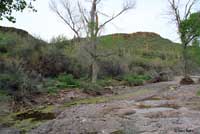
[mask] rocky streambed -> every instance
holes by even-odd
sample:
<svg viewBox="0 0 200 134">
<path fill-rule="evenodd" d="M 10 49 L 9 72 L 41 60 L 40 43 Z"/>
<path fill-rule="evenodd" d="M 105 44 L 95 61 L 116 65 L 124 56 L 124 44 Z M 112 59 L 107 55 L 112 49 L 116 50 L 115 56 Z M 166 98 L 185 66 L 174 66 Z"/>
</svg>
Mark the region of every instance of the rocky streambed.
<svg viewBox="0 0 200 134">
<path fill-rule="evenodd" d="M 62 112 L 56 116 L 56 118 L 46 122 L 42 123 L 35 128 L 31 129 L 26 133 L 33 134 L 200 134 L 200 97 L 196 95 L 199 89 L 200 91 L 200 85 L 197 84 L 193 85 L 189 85 L 181 86 L 175 81 L 170 82 L 166 82 L 151 84 L 139 87 L 128 88 L 122 89 L 115 89 L 118 95 L 106 97 L 110 99 L 101 98 L 93 98 L 93 102 L 96 99 L 96 103 L 86 103 L 74 105 L 64 108 Z M 10 134 L 3 129 L 0 130 L 0 134 Z"/>
</svg>

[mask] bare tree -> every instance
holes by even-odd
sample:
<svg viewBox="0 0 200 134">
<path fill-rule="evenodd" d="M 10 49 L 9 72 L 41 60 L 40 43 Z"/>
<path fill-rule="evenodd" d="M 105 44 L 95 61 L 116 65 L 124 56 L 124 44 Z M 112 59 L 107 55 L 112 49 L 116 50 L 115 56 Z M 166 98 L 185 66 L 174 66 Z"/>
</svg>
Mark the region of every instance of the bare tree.
<svg viewBox="0 0 200 134">
<path fill-rule="evenodd" d="M 191 42 L 192 42 L 194 38 L 195 40 L 195 36 L 191 35 L 189 35 L 189 36 L 184 33 L 181 28 L 181 23 L 189 18 L 193 11 L 195 6 L 199 1 L 200 0 L 188 0 L 183 4 L 182 2 L 184 1 L 180 0 L 168 0 L 169 8 L 169 14 L 172 18 L 172 21 L 175 22 L 175 23 L 177 27 L 178 33 L 180 37 L 181 42 L 183 47 L 183 52 L 184 70 L 184 76 L 185 78 L 188 77 L 189 73 L 188 57 L 187 52 L 187 48 Z"/>
<path fill-rule="evenodd" d="M 53 0 L 51 0 L 50 6 L 53 11 L 68 25 L 78 38 L 82 37 L 81 36 L 81 32 L 85 32 L 84 33 L 87 37 L 87 39 L 89 39 L 90 48 L 85 50 L 91 55 L 92 59 L 92 73 L 91 71 L 92 77 L 92 82 L 95 83 L 97 79 L 98 74 L 98 70 L 97 59 L 99 57 L 105 56 L 104 57 L 111 55 L 109 54 L 98 54 L 97 51 L 97 43 L 98 45 L 97 39 L 100 34 L 101 34 L 101 30 L 108 24 L 121 15 L 127 11 L 134 8 L 135 6 L 135 1 L 133 0 L 128 0 L 124 1 L 124 3 L 122 9 L 117 13 L 111 16 L 107 15 L 101 11 L 100 12 L 98 5 L 104 0 L 91 0 L 89 1 L 90 5 L 90 8 L 88 12 L 81 4 L 80 1 L 77 1 L 75 9 L 76 8 L 78 12 L 74 13 L 72 9 L 71 3 L 67 0 L 60 0 L 60 4 L 64 7 L 65 11 L 64 15 L 59 9 L 56 2 Z M 106 18 L 108 19 L 101 23 L 100 24 L 99 17 L 102 16 L 102 15 L 108 17 Z"/>
<path fill-rule="evenodd" d="M 57 14 L 58 17 L 62 19 L 65 24 L 74 32 L 75 36 L 75 38 L 76 38 L 80 39 L 81 35 L 81 31 L 83 27 L 80 14 L 79 13 L 78 15 L 76 11 L 78 10 L 77 7 L 73 7 L 72 3 L 68 0 L 59 0 L 59 4 L 57 3 L 53 0 L 51 0 L 49 5 L 50 5 L 51 10 Z"/>
</svg>

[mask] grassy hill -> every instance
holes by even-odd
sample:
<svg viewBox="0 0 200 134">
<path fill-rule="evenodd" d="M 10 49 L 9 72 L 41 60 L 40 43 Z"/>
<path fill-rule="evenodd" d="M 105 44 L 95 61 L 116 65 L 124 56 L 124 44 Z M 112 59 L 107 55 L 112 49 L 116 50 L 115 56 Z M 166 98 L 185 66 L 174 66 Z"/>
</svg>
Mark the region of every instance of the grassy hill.
<svg viewBox="0 0 200 134">
<path fill-rule="evenodd" d="M 169 68 L 173 69 L 176 64 L 180 63 L 181 57 L 181 48 L 180 44 L 174 43 L 172 41 L 163 38 L 159 35 L 155 33 L 141 32 L 130 34 L 116 34 L 103 36 L 99 38 L 98 46 L 98 50 L 100 54 L 105 55 L 103 54 L 112 53 L 108 56 L 99 58 L 99 62 L 100 66 L 104 66 L 103 64 L 109 62 L 113 68 L 119 64 L 118 69 L 123 68 L 121 71 L 134 73 L 137 69 L 145 71 L 145 72 L 151 70 L 161 71 L 162 69 Z M 17 58 L 23 61 L 29 59 L 30 65 L 28 67 L 32 66 L 36 66 L 40 63 L 39 58 L 41 58 L 41 52 L 52 56 L 56 56 L 56 53 L 61 53 L 60 57 L 67 56 L 66 60 L 67 59 L 71 61 L 77 62 L 79 69 L 75 71 L 71 70 L 70 73 L 77 72 L 77 75 L 79 75 L 77 71 L 81 71 L 80 69 L 86 69 L 85 72 L 88 72 L 90 68 L 90 64 L 91 60 L 88 54 L 84 48 L 88 46 L 87 42 L 75 43 L 69 40 L 59 38 L 50 43 L 49 44 L 39 39 L 36 39 L 27 32 L 23 30 L 12 28 L 0 27 L 0 48 L 1 56 L 5 56 L 8 58 Z M 38 73 L 42 73 L 43 69 Z"/>
<path fill-rule="evenodd" d="M 181 48 L 180 44 L 174 43 L 171 41 L 167 39 L 162 38 L 161 36 L 155 33 L 141 32 L 137 32 L 139 33 L 127 34 L 118 34 L 110 35 L 103 37 L 101 43 L 103 48 L 104 47 L 107 49 L 111 49 L 115 51 L 122 51 L 123 55 L 132 59 L 140 63 L 147 63 L 152 64 L 153 67 L 159 66 L 159 64 L 164 67 L 164 66 L 168 67 L 172 66 L 178 62 L 179 60 L 180 62 L 181 55 L 180 50 L 181 52 Z"/>
</svg>

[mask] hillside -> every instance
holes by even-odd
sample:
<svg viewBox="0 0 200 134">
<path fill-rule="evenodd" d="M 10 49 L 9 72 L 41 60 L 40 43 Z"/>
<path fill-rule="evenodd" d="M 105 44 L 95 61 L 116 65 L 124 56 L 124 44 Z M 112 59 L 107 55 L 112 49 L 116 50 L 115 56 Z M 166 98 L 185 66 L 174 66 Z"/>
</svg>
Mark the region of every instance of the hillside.
<svg viewBox="0 0 200 134">
<path fill-rule="evenodd" d="M 130 34 L 116 34 L 99 37 L 97 49 L 100 56 L 98 58 L 98 70 L 99 68 L 98 80 L 96 84 L 91 83 L 90 77 L 91 69 L 91 58 L 86 49 L 90 50 L 90 45 L 87 41 L 83 39 L 79 42 L 61 37 L 55 38 L 49 43 L 34 37 L 24 30 L 0 27 L 0 133 L 10 132 L 14 133 L 19 131 L 25 133 L 41 125 L 46 122 L 55 118 L 66 109 L 72 106 L 81 105 L 85 109 L 84 105 L 91 104 L 96 107 L 98 103 L 108 103 L 116 99 L 120 104 L 123 99 L 127 100 L 131 97 L 143 97 L 153 93 L 160 94 L 161 88 L 157 82 L 173 80 L 173 76 L 181 74 L 181 45 L 164 38 L 155 33 L 141 32 Z M 191 47 L 189 52 L 192 57 L 190 60 L 192 71 L 197 72 L 199 67 L 199 48 Z M 172 91 L 167 89 L 175 84 L 178 88 L 176 80 L 171 82 L 161 83 L 162 91 Z M 33 130 L 34 134 L 40 133 L 40 128 Z M 52 133 L 57 130 L 44 126 L 45 130 L 52 129 Z M 111 108 L 109 113 L 115 112 Z M 196 92 L 196 87 L 191 88 Z M 88 110 L 92 111 L 89 106 Z M 113 120 L 119 116 L 117 115 Z M 75 130 L 76 128 L 71 128 Z"/>
<path fill-rule="evenodd" d="M 138 69 L 141 71 L 149 71 L 151 70 L 162 71 L 163 68 L 171 69 L 173 70 L 174 65 L 180 62 L 181 56 L 181 49 L 180 45 L 173 42 L 167 39 L 162 38 L 161 36 L 155 33 L 141 32 L 130 34 L 116 34 L 103 36 L 99 38 L 98 50 L 100 54 L 105 53 L 113 53 L 105 58 L 106 57 L 100 57 L 100 65 L 111 61 L 114 66 L 121 63 L 118 62 L 123 61 L 125 64 L 118 68 L 124 68 L 125 66 L 129 66 L 127 70 L 120 70 L 126 72 L 133 71 L 133 74 Z M 21 54 L 26 54 L 27 48 L 31 52 L 26 56 L 30 57 L 38 54 L 38 48 L 41 52 L 46 47 L 47 43 L 39 39 L 36 39 L 27 32 L 23 30 L 12 28 L 0 27 L 0 47 L 1 55 L 11 56 L 11 58 L 13 54 L 19 53 L 16 55 L 22 55 L 21 59 L 26 58 Z M 52 51 L 55 49 L 59 51 L 63 51 L 64 55 L 66 55 L 70 58 L 72 58 L 81 64 L 81 69 L 87 69 L 84 71 L 88 72 L 90 62 L 91 62 L 86 51 L 82 51 L 82 46 L 88 43 L 77 43 L 81 45 L 74 45 L 68 40 L 58 39 L 53 40 L 56 41 L 49 44 L 54 44 L 54 46 L 47 47 L 47 50 Z M 175 70 L 176 73 L 180 73 L 180 71 Z M 73 72 L 74 71 L 68 71 Z"/>
</svg>

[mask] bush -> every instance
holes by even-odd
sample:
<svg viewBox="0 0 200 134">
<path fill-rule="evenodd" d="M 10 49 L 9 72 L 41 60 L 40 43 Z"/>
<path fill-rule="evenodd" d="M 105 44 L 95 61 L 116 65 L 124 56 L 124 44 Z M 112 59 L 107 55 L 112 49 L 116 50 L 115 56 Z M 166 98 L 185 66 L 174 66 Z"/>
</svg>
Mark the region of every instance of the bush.
<svg viewBox="0 0 200 134">
<path fill-rule="evenodd" d="M 81 87 L 83 90 L 83 92 L 88 94 L 94 96 L 102 95 L 101 90 L 104 88 L 98 84 L 83 82 L 85 83 L 81 83 Z"/>
<path fill-rule="evenodd" d="M 143 85 L 145 81 L 149 80 L 152 78 L 150 76 L 142 75 L 125 75 L 123 78 L 124 82 L 125 80 L 129 86 L 136 86 Z"/>
<path fill-rule="evenodd" d="M 200 96 L 200 89 L 198 89 L 197 94 L 197 96 Z"/>
<path fill-rule="evenodd" d="M 33 70 L 40 74 L 44 77 L 54 77 L 62 73 L 70 71 L 69 70 L 70 59 L 66 56 L 62 50 L 57 48 L 54 46 L 47 46 L 49 45 L 38 48 L 39 50 L 37 51 L 33 49 L 37 49 L 36 48 L 32 49 L 25 49 L 24 47 L 22 51 L 23 55 L 21 55 L 21 59 L 22 59 L 24 63 L 24 67 L 28 70 Z"/>
<path fill-rule="evenodd" d="M 33 74 L 27 74 L 17 61 L 2 61 L 0 65 L 0 89 L 4 92 L 8 93 L 9 95 L 13 97 L 15 103 L 16 102 L 21 102 L 26 103 L 24 100 L 32 95 L 32 93 L 36 93 L 38 88 L 38 78 Z"/>
<path fill-rule="evenodd" d="M 62 35 L 58 35 L 60 36 L 54 37 L 52 38 L 50 42 L 50 45 L 53 45 L 57 47 L 57 48 L 61 48 L 61 49 L 65 47 L 66 45 L 70 45 L 70 41 L 64 36 Z"/>
<path fill-rule="evenodd" d="M 74 88 L 79 87 L 79 82 L 78 81 L 74 79 L 73 75 L 69 74 L 70 75 L 64 74 L 62 74 L 58 76 L 57 81 L 58 79 L 57 87 L 62 88 Z"/>
<path fill-rule="evenodd" d="M 99 65 L 100 72 L 99 76 L 102 77 L 108 76 L 112 77 L 116 77 L 124 74 L 129 71 L 128 66 L 129 65 L 125 66 L 127 65 L 123 63 L 124 62 L 119 60 L 121 59 L 111 58 L 113 59 L 106 60 L 102 60 L 98 63 Z"/>
<path fill-rule="evenodd" d="M 16 42 L 12 39 L 7 38 L 6 35 L 1 35 L 0 33 L 0 53 L 8 53 L 10 50 L 11 52 L 11 50 L 16 44 Z"/>
<path fill-rule="evenodd" d="M 7 92 L 3 91 L 0 90 L 0 103 L 2 101 L 3 102 L 7 101 L 11 99 Z"/>
<path fill-rule="evenodd" d="M 69 74 L 60 74 L 59 76 L 53 79 L 48 79 L 44 82 L 43 86 L 49 94 L 50 93 L 56 93 L 60 90 L 67 88 L 78 88 L 80 85 L 78 80 L 74 79 L 73 75 Z"/>
</svg>

